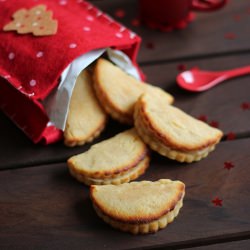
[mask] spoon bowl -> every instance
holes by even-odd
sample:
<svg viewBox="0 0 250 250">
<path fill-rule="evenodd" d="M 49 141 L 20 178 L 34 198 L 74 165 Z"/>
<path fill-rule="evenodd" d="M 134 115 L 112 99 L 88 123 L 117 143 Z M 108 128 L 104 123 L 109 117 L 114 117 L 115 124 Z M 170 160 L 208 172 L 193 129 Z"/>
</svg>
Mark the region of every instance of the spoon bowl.
<svg viewBox="0 0 250 250">
<path fill-rule="evenodd" d="M 182 88 L 191 91 L 195 92 L 199 92 L 207 90 L 220 83 L 231 78 L 247 74 L 250 74 L 250 66 L 245 66 L 247 67 L 238 68 L 230 70 L 224 71 L 212 72 L 214 71 L 206 71 L 198 69 L 197 68 L 186 71 L 183 72 L 178 75 L 176 79 L 178 85 Z"/>
</svg>

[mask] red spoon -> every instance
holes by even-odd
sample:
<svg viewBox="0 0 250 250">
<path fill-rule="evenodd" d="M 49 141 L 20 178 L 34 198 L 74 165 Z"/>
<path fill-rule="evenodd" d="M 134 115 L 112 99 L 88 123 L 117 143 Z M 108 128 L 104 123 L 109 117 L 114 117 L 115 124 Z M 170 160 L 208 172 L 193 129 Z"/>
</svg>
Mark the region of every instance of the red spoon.
<svg viewBox="0 0 250 250">
<path fill-rule="evenodd" d="M 199 92 L 207 90 L 216 85 L 228 79 L 247 74 L 250 74 L 250 66 L 246 66 L 244 67 L 238 68 L 230 70 L 224 71 L 219 71 L 215 72 L 211 71 L 204 71 L 197 68 L 186 71 L 183 72 L 178 75 L 176 79 L 178 85 L 183 88 L 190 91 Z"/>
</svg>

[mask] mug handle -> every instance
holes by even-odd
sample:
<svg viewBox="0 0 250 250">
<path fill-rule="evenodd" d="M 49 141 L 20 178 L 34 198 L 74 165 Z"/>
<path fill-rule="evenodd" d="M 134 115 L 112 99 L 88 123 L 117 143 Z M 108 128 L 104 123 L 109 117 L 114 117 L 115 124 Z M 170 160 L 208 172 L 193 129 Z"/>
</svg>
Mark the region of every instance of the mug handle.
<svg viewBox="0 0 250 250">
<path fill-rule="evenodd" d="M 227 0 L 192 0 L 191 3 L 191 9 L 197 11 L 213 11 L 223 7 L 227 2 Z"/>
</svg>

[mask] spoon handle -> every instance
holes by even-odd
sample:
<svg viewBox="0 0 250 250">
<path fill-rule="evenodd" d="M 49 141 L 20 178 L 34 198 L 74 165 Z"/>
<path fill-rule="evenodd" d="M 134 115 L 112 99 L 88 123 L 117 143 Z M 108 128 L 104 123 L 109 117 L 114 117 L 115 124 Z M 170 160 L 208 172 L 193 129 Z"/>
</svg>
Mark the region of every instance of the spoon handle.
<svg viewBox="0 0 250 250">
<path fill-rule="evenodd" d="M 227 79 L 232 78 L 238 76 L 244 75 L 246 74 L 250 74 L 250 66 L 244 66 L 246 67 L 242 67 L 229 70 L 221 72 L 224 73 Z"/>
</svg>

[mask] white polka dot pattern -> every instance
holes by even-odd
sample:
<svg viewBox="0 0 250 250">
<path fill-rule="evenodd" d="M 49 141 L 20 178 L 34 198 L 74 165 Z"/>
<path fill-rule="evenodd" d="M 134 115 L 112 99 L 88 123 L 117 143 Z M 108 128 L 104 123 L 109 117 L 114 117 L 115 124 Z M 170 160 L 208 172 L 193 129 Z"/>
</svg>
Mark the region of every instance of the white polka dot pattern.
<svg viewBox="0 0 250 250">
<path fill-rule="evenodd" d="M 37 52 L 36 57 L 39 58 L 43 57 L 44 53 L 42 51 L 38 51 L 40 52 Z"/>
<path fill-rule="evenodd" d="M 10 52 L 8 56 L 9 60 L 13 60 L 15 57 L 15 53 L 11 52 Z"/>
<path fill-rule="evenodd" d="M 31 87 L 34 87 L 36 84 L 36 80 L 32 79 L 29 83 Z"/>
<path fill-rule="evenodd" d="M 69 43 L 69 48 L 71 48 L 72 49 L 77 47 L 77 44 L 75 43 L 71 43 L 70 45 Z"/>
</svg>

